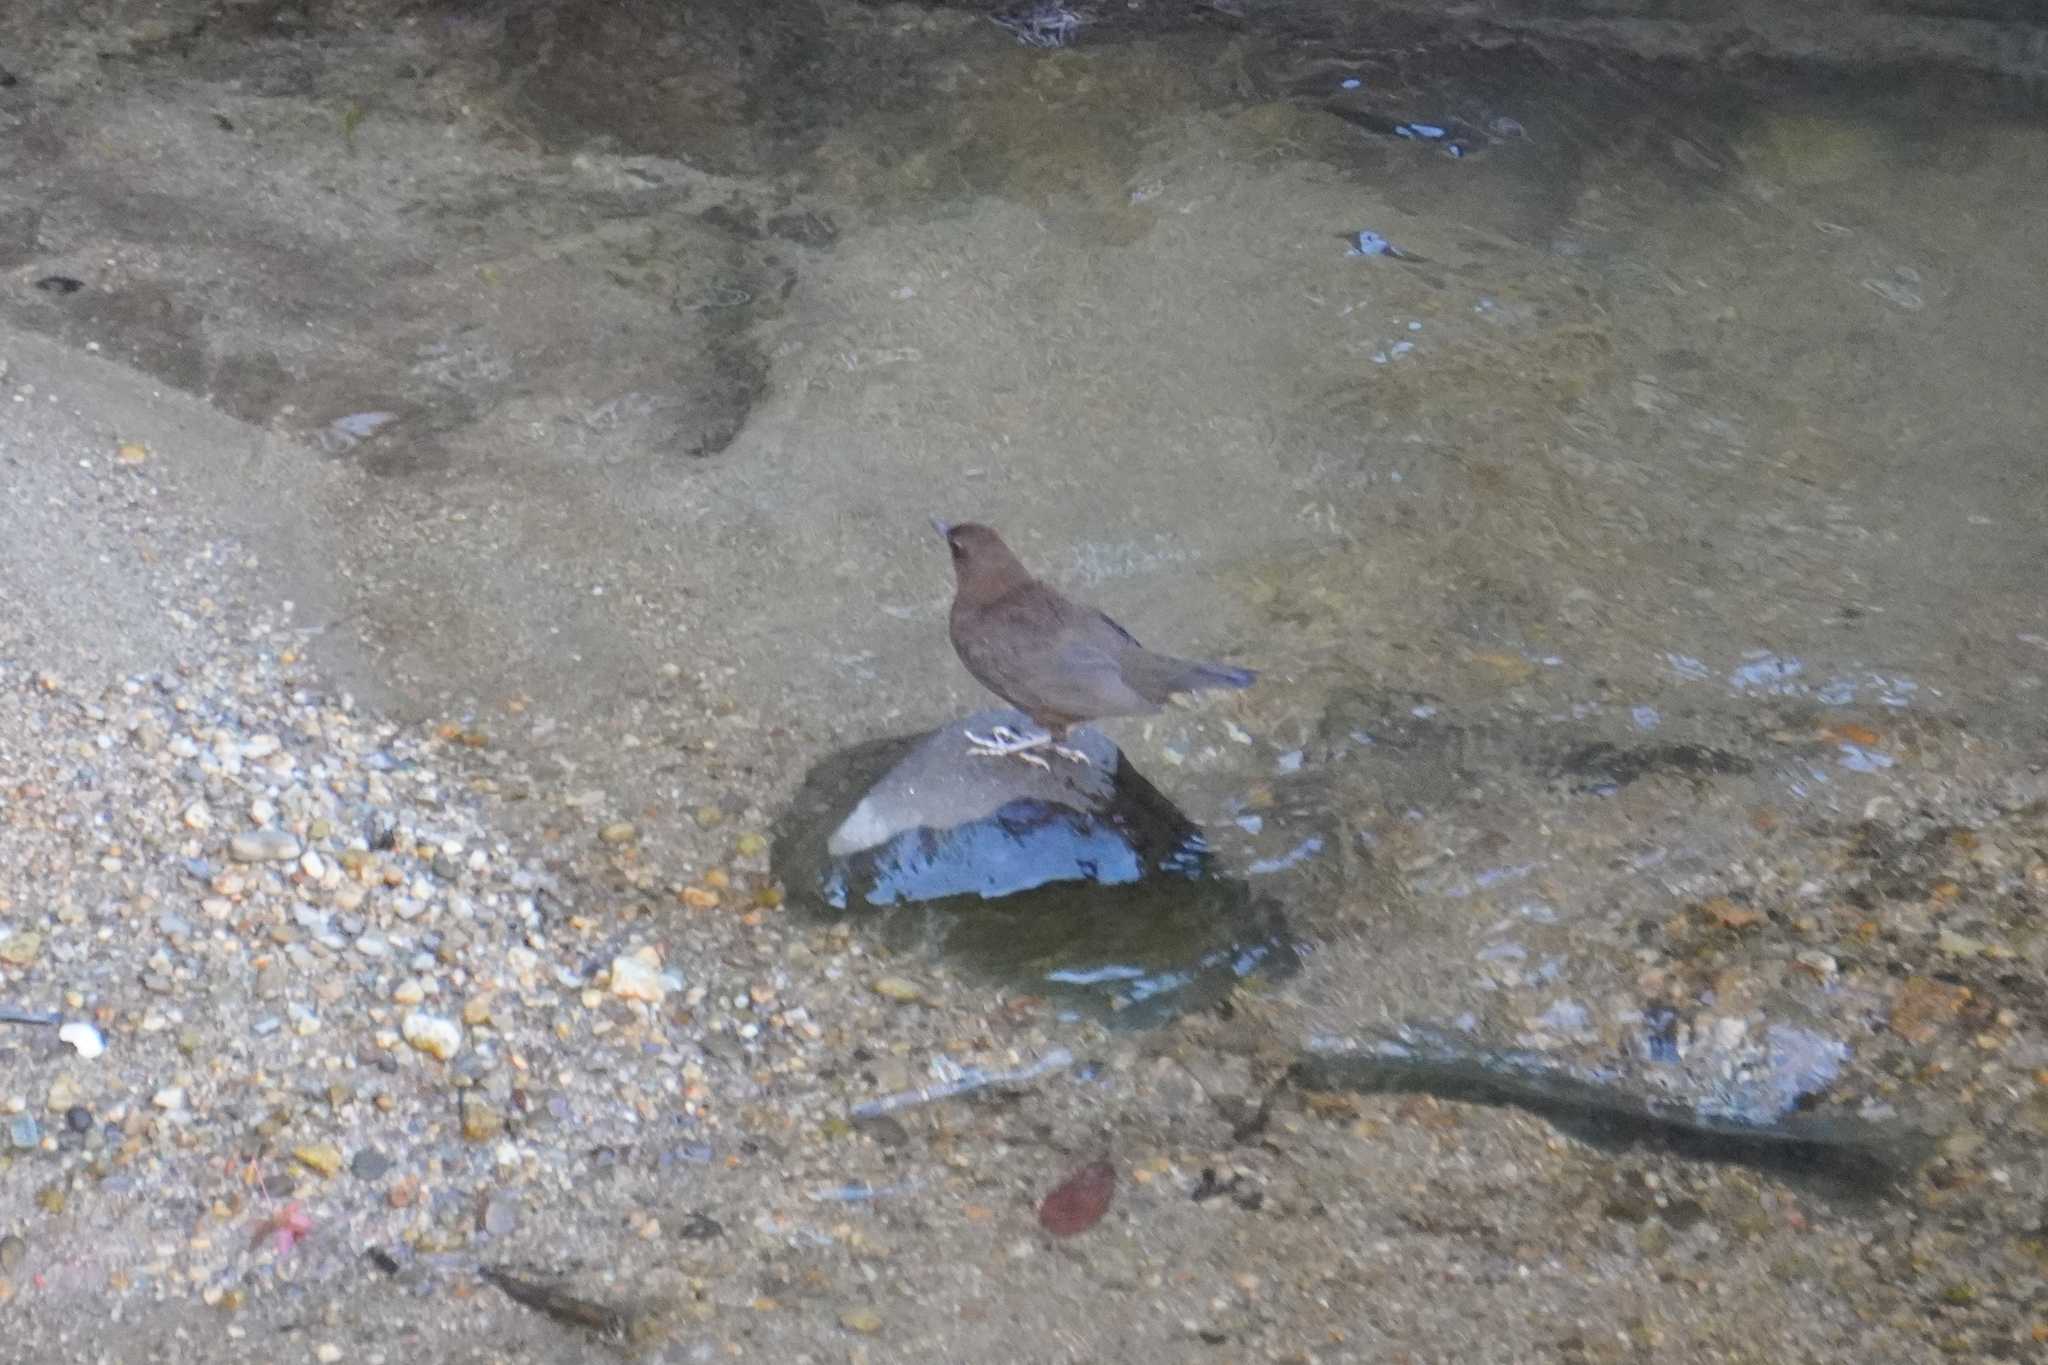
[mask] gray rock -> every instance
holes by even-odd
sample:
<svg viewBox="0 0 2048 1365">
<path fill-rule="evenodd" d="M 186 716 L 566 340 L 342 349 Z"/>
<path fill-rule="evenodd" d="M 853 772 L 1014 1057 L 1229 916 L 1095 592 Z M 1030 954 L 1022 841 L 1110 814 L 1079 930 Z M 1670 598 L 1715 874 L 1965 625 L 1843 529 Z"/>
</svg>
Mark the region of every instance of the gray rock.
<svg viewBox="0 0 2048 1365">
<path fill-rule="evenodd" d="M 1043 769 L 1016 758 L 984 758 L 971 755 L 968 732 L 986 735 L 994 726 L 1030 730 L 1029 718 L 1014 710 L 982 711 L 931 733 L 873 785 L 827 840 L 828 852 L 841 858 L 877 847 L 906 831 L 922 828 L 941 831 L 987 819 L 1014 802 L 1034 799 L 1084 810 L 1100 809 L 1110 798 L 1120 753 L 1113 742 L 1093 728 L 1080 727 L 1071 732 L 1068 743 L 1091 758 L 1087 766 L 1054 756 Z"/>
</svg>

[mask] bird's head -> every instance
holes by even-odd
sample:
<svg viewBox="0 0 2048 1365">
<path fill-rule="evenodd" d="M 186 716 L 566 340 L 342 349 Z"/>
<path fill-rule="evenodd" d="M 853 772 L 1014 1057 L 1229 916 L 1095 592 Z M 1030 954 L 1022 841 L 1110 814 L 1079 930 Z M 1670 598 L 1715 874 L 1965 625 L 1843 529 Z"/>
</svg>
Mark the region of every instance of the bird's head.
<svg viewBox="0 0 2048 1365">
<path fill-rule="evenodd" d="M 948 543 L 960 592 L 969 597 L 994 597 L 1019 582 L 1028 581 L 1030 575 L 993 528 L 976 523 L 949 524 L 934 518 L 933 525 Z"/>
</svg>

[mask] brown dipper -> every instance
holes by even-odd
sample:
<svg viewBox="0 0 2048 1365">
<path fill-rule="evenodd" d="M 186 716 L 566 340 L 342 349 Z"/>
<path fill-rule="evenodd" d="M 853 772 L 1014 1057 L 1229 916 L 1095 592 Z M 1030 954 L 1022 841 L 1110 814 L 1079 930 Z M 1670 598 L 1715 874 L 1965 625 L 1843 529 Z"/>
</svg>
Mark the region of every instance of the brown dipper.
<svg viewBox="0 0 2048 1365">
<path fill-rule="evenodd" d="M 1098 610 L 1074 602 L 1030 574 L 993 529 L 977 524 L 948 525 L 935 519 L 933 524 L 948 541 L 956 572 L 956 593 L 950 613 L 950 635 L 956 651 L 970 673 L 988 689 L 1029 716 L 1038 733 L 1020 736 L 1000 725 L 987 737 L 968 734 L 976 753 L 992 756 L 1016 755 L 1043 766 L 1034 750 L 1046 748 L 1074 761 L 1087 762 L 1086 755 L 1061 743 L 1071 725 L 1100 718 L 1154 713 L 1173 694 L 1213 688 L 1245 688 L 1256 679 L 1251 671 L 1148 652 L 1129 632 Z"/>
</svg>

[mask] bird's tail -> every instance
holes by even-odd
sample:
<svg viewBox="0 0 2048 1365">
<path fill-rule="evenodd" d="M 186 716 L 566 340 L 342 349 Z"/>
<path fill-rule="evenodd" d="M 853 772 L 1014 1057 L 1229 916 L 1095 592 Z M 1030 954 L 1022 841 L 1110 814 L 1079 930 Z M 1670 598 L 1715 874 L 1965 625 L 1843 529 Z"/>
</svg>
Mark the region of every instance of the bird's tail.
<svg viewBox="0 0 2048 1365">
<path fill-rule="evenodd" d="M 1170 690 L 1177 692 L 1188 692 L 1213 688 L 1241 689 L 1250 687 L 1256 680 L 1257 674 L 1250 670 L 1209 663 L 1181 661 L 1182 665 Z"/>
</svg>

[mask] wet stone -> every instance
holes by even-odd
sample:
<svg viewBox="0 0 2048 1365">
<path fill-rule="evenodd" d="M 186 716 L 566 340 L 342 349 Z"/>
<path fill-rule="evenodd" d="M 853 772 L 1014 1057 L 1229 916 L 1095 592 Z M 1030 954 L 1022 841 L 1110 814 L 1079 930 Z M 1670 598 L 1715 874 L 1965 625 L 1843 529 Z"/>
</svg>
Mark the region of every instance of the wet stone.
<svg viewBox="0 0 2048 1365">
<path fill-rule="evenodd" d="M 89 1132 L 95 1121 L 90 1110 L 82 1105 L 73 1105 L 65 1111 L 65 1124 L 72 1133 L 83 1134 Z"/>
<path fill-rule="evenodd" d="M 924 936 L 943 952 L 1036 994 L 1136 1025 L 1218 997 L 1251 971 L 1291 968 L 1294 949 L 1272 902 L 1256 904 L 1245 880 L 1222 874 L 1201 831 L 1096 730 L 1078 726 L 1068 738 L 1090 761 L 1053 756 L 1046 767 L 973 755 L 966 733 L 1027 725 L 1018 712 L 984 711 L 924 736 L 874 743 L 831 757 L 813 769 L 774 836 L 771 868 L 793 895 L 834 912 L 883 912 L 887 935 Z M 878 995 L 905 1002 L 918 995 L 876 983 Z M 921 908 L 934 903 L 956 913 L 927 918 Z"/>
<path fill-rule="evenodd" d="M 393 1164 L 391 1159 L 375 1148 L 367 1147 L 358 1150 L 350 1163 L 351 1173 L 358 1179 L 373 1181 L 380 1179 L 390 1170 Z"/>
</svg>

